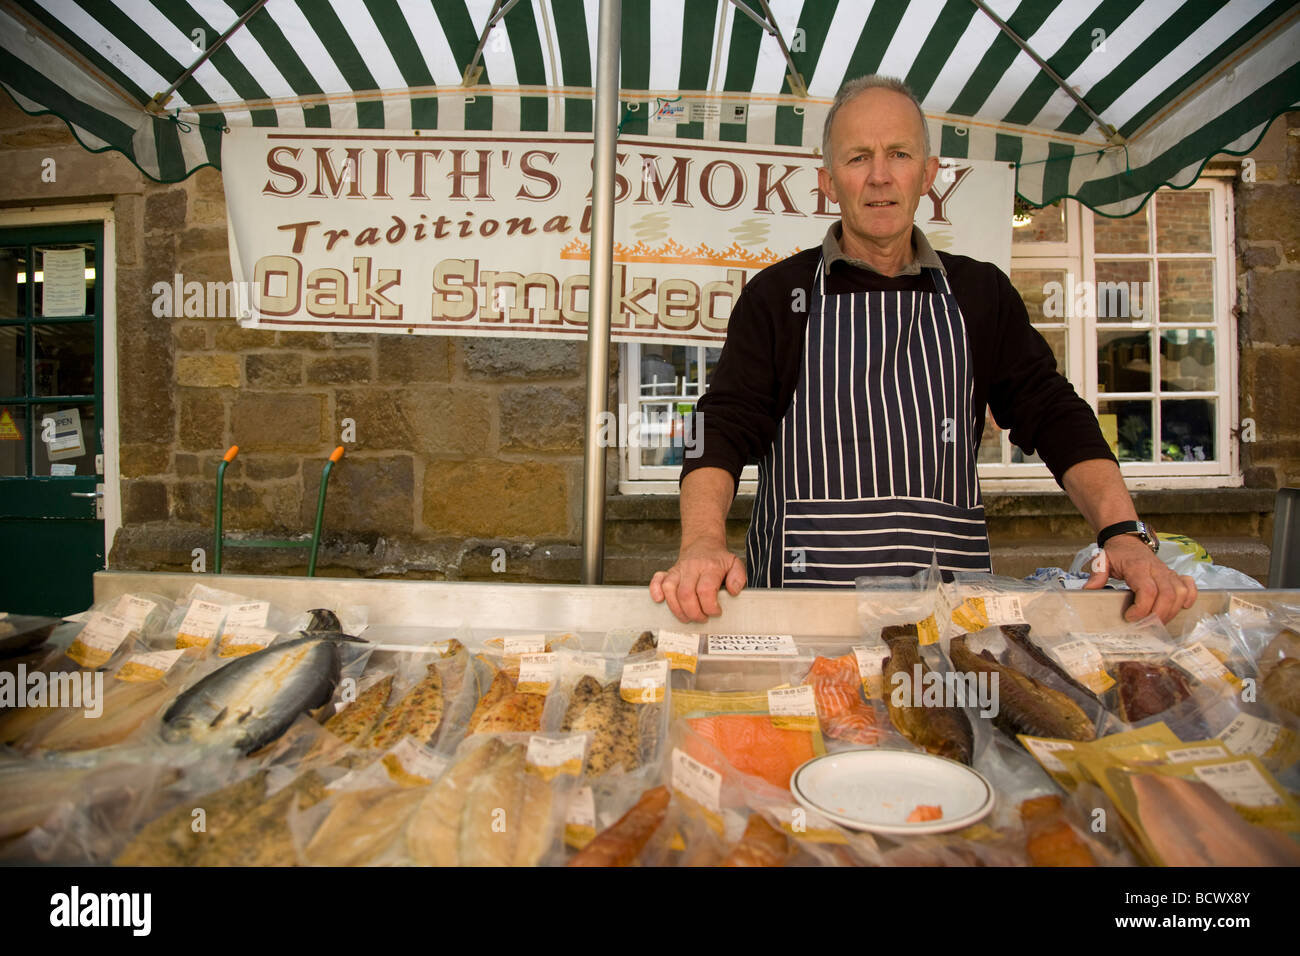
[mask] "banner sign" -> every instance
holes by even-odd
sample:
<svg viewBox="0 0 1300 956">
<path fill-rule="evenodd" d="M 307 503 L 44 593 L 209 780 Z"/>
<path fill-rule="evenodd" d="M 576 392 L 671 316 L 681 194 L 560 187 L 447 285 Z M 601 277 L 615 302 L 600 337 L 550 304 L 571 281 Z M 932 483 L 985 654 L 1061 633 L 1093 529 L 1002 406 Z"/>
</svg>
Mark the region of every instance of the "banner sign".
<svg viewBox="0 0 1300 956">
<path fill-rule="evenodd" d="M 418 133 L 236 128 L 223 137 L 223 164 L 233 274 L 242 295 L 240 324 L 253 328 L 561 338 L 586 336 L 591 232 L 592 145 L 590 135 L 422 135 Z M 838 210 L 816 187 L 820 158 L 806 149 L 625 137 L 619 140 L 616 178 L 612 334 L 615 339 L 716 345 L 724 339 L 731 309 L 744 284 L 764 267 L 820 242 Z M 977 256 L 1009 270 L 1014 172 L 1006 162 L 945 160 L 932 191 L 920 201 L 916 220 L 936 248 Z"/>
</svg>

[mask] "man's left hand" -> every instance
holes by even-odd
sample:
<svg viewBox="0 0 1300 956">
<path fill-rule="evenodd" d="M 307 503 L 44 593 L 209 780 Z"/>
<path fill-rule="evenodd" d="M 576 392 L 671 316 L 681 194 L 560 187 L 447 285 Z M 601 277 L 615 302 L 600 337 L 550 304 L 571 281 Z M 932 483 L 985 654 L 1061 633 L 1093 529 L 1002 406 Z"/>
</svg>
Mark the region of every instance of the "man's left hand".
<svg viewBox="0 0 1300 956">
<path fill-rule="evenodd" d="M 1084 589 L 1097 589 L 1103 587 L 1111 576 L 1125 581 L 1134 594 L 1133 604 L 1125 614 L 1126 621 L 1135 622 L 1153 613 L 1166 623 L 1181 610 L 1192 606 L 1197 596 L 1197 587 L 1190 577 L 1178 575 L 1141 541 L 1132 535 L 1118 535 L 1107 541 L 1104 551 L 1109 568 L 1094 570 Z"/>
</svg>

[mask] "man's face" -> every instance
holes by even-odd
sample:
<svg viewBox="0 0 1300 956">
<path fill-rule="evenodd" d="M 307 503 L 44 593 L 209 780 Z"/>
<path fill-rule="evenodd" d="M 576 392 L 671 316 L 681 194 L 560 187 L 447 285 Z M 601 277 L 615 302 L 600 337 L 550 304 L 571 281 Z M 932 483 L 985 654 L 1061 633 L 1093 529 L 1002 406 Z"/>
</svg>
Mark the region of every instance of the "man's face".
<svg viewBox="0 0 1300 956">
<path fill-rule="evenodd" d="M 939 165 L 937 157 L 924 158 L 924 132 L 917 109 L 905 95 L 886 89 L 870 88 L 840 107 L 831 126 L 826 167 L 818 170 L 819 185 L 825 194 L 840 205 L 846 247 L 879 247 L 904 237 L 908 238 L 919 200 L 933 184 Z"/>
</svg>

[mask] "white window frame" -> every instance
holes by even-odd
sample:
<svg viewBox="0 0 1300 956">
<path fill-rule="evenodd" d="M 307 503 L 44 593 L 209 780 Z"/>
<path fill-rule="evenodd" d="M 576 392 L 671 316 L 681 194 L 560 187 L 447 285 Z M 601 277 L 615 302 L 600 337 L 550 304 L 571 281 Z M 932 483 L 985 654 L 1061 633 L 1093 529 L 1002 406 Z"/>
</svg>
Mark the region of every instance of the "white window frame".
<svg viewBox="0 0 1300 956">
<path fill-rule="evenodd" d="M 1216 393 L 1215 438 L 1220 457 L 1213 462 L 1191 463 L 1121 462 L 1121 471 L 1130 489 L 1203 488 L 1242 485 L 1238 444 L 1232 436 L 1238 425 L 1238 367 L 1235 260 L 1235 226 L 1230 179 L 1209 173 L 1189 187 L 1211 193 L 1212 250 L 1215 266 L 1214 321 L 1195 326 L 1215 333 Z M 1066 200 L 1067 243 L 1015 243 L 1013 239 L 1011 268 L 1040 269 L 1067 269 L 1095 288 L 1096 277 L 1093 235 L 1094 211 L 1072 200 Z M 1102 394 L 1097 391 L 1097 336 L 1099 324 L 1094 314 L 1067 322 L 1068 377 L 1096 413 L 1101 398 L 1123 400 L 1124 393 Z M 1003 463 L 979 463 L 978 472 L 985 491 L 1031 491 L 1057 488 L 1045 464 L 1010 464 L 1010 443 L 1006 432 L 998 432 L 1003 448 Z M 1158 302 L 1159 279 L 1156 250 L 1130 256 L 1106 254 L 1103 259 L 1144 258 L 1152 261 L 1152 284 Z M 1160 442 L 1158 371 L 1153 368 L 1153 443 Z M 1129 324 L 1101 323 L 1103 329 L 1159 329 L 1154 322 L 1138 321 Z M 1159 334 L 1153 336 L 1153 357 L 1159 363 Z M 1148 201 L 1148 215 L 1155 217 L 1155 197 Z M 1186 258 L 1204 258 L 1206 254 L 1187 254 Z M 1162 254 L 1160 258 L 1179 258 L 1180 254 Z"/>
</svg>

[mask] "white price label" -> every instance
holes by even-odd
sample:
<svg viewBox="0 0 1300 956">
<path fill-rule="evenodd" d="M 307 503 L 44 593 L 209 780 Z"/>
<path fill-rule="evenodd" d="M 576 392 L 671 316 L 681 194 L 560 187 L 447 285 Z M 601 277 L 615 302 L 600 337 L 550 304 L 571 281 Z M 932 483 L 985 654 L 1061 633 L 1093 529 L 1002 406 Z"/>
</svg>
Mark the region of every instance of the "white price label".
<svg viewBox="0 0 1300 956">
<path fill-rule="evenodd" d="M 203 646 L 217 637 L 225 610 L 220 604 L 196 600 L 189 607 L 178 629 L 177 642 L 179 647 Z"/>
<path fill-rule="evenodd" d="M 1230 597 L 1228 610 L 1228 614 L 1239 622 L 1249 625 L 1261 625 L 1266 624 L 1270 621 L 1271 615 L 1268 609 L 1258 604 L 1245 600 L 1235 594 Z"/>
<path fill-rule="evenodd" d="M 1072 742 L 1023 737 L 1022 742 L 1025 746 L 1044 768 L 1050 771 L 1059 773 L 1068 771 L 1066 765 L 1054 756 L 1055 752 L 1066 751 L 1072 752 L 1075 748 Z"/>
<path fill-rule="evenodd" d="M 985 596 L 983 600 L 986 614 L 990 625 L 997 625 L 1022 624 L 1026 623 L 1024 615 L 1021 596 L 1002 595 L 993 597 Z"/>
<path fill-rule="evenodd" d="M 183 648 L 176 650 L 151 652 L 133 655 L 126 660 L 116 674 L 117 679 L 133 682 L 145 682 L 160 679 L 186 654 Z"/>
<path fill-rule="evenodd" d="M 131 622 L 117 615 L 103 612 L 96 612 L 77 635 L 76 641 L 87 647 L 111 653 L 127 638 L 133 629 Z"/>
<path fill-rule="evenodd" d="M 852 649 L 857 661 L 860 678 L 864 681 L 874 677 L 882 677 L 884 661 L 890 654 L 887 645 L 882 644 L 878 645 L 864 645 L 854 646 Z"/>
<path fill-rule="evenodd" d="M 718 772 L 694 759 L 679 749 L 675 748 L 672 752 L 672 784 L 673 788 L 707 809 L 716 813 L 720 811 L 722 778 Z"/>
<path fill-rule="evenodd" d="M 1224 746 L 1215 744 L 1172 748 L 1164 750 L 1164 757 L 1171 763 L 1193 762 L 1216 759 L 1233 756 Z"/>
<path fill-rule="evenodd" d="M 532 634 L 507 637 L 502 638 L 503 651 L 506 656 L 522 656 L 528 654 L 541 654 L 546 652 L 546 639 L 545 634 Z"/>
<path fill-rule="evenodd" d="M 1210 786 L 1228 803 L 1244 807 L 1260 807 L 1281 805 L 1283 801 L 1256 767 L 1247 761 L 1191 768 L 1197 777 Z"/>
<path fill-rule="evenodd" d="M 657 703 L 663 701 L 668 678 L 669 667 L 666 659 L 653 660 L 625 665 L 620 683 L 620 697 L 630 703 Z"/>
<path fill-rule="evenodd" d="M 796 687 L 772 689 L 767 692 L 769 713 L 774 716 L 817 716 L 814 687 L 807 684 Z"/>
<path fill-rule="evenodd" d="M 243 653 L 250 653 L 255 650 L 263 649 L 273 642 L 278 635 L 276 631 L 268 628 L 250 625 L 231 625 L 228 620 L 223 632 L 219 656 L 238 656 Z"/>
<path fill-rule="evenodd" d="M 564 737 L 554 738 L 539 736 L 532 736 L 529 741 L 526 756 L 526 762 L 531 765 L 537 767 L 558 769 L 576 776 L 580 775 L 585 755 L 585 738 L 581 735 L 569 735 Z"/>
<path fill-rule="evenodd" d="M 1199 641 L 1172 653 L 1169 658 L 1182 669 L 1198 680 L 1205 681 L 1216 678 L 1223 680 L 1229 678 L 1229 672 L 1215 655 Z"/>
<path fill-rule="evenodd" d="M 521 689 L 526 684 L 525 692 L 546 693 L 554 678 L 557 654 L 553 653 L 533 653 L 521 655 L 518 684 Z"/>
<path fill-rule="evenodd" d="M 1170 644 L 1154 635 L 1139 633 L 1095 633 L 1088 635 L 1088 639 L 1101 653 L 1105 658 L 1126 660 L 1139 659 L 1151 659 L 1162 660 L 1170 655 L 1172 648 Z"/>
<path fill-rule="evenodd" d="M 698 661 L 700 637 L 698 633 L 688 633 L 668 631 L 660 631 L 657 647 L 657 654 L 669 661 L 672 670 L 685 670 L 694 674 Z"/>
<path fill-rule="evenodd" d="M 1102 693 L 1115 683 L 1106 673 L 1102 655 L 1089 639 L 1076 638 L 1048 648 L 1050 652 L 1070 675 L 1097 693 Z"/>
<path fill-rule="evenodd" d="M 596 814 L 593 790 L 589 787 L 580 787 L 572 794 L 566 808 L 565 822 L 570 826 L 589 828 L 593 830 L 596 828 Z"/>
<path fill-rule="evenodd" d="M 1274 745 L 1282 729 L 1281 725 L 1241 712 L 1223 731 L 1215 735 L 1234 755 L 1251 754 L 1264 757 Z"/>
<path fill-rule="evenodd" d="M 739 657 L 798 656 L 798 650 L 792 634 L 771 635 L 711 634 L 708 638 L 708 655 Z"/>
<path fill-rule="evenodd" d="M 405 737 L 387 753 L 381 762 L 387 767 L 390 777 L 405 785 L 417 784 L 421 781 L 430 782 L 438 778 L 446 767 L 447 759 L 422 746 L 412 737 Z"/>
<path fill-rule="evenodd" d="M 142 628 L 150 613 L 157 607 L 156 603 L 136 595 L 124 594 L 119 600 L 114 612 L 117 616 L 129 621 L 133 629 Z"/>
<path fill-rule="evenodd" d="M 250 602 L 230 608 L 226 621 L 227 633 L 231 628 L 242 627 L 265 627 L 270 609 L 270 602 Z"/>
</svg>

